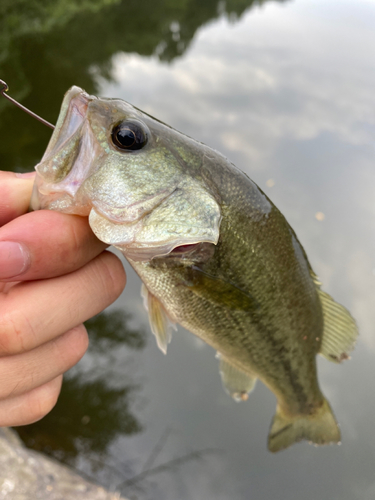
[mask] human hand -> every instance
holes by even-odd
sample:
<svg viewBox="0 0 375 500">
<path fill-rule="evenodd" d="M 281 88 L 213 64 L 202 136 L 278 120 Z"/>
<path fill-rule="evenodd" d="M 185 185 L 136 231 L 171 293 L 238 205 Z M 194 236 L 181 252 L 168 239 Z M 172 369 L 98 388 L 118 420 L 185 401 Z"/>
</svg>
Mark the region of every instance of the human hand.
<svg viewBox="0 0 375 500">
<path fill-rule="evenodd" d="M 125 285 L 126 279 L 122 264 L 116 256 L 103 250 L 108 246 L 96 239 L 85 218 L 48 211 L 27 212 L 33 184 L 33 176 L 22 176 L 9 172 L 0 172 L 0 426 L 13 426 L 24 425 L 37 421 L 48 413 L 56 403 L 62 383 L 62 374 L 78 362 L 88 347 L 88 336 L 82 322 L 103 310 L 120 295 Z"/>
</svg>

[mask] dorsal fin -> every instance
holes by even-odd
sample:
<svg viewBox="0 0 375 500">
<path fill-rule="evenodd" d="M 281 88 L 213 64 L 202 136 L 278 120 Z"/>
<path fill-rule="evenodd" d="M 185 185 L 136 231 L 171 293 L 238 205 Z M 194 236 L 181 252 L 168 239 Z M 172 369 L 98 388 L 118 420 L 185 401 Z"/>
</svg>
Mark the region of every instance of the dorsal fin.
<svg viewBox="0 0 375 500">
<path fill-rule="evenodd" d="M 167 347 L 171 340 L 172 336 L 172 329 L 177 330 L 176 325 L 170 319 L 165 309 L 158 299 L 150 292 L 142 282 L 141 294 L 144 300 L 144 305 L 148 313 L 150 325 L 152 332 L 155 336 L 159 348 L 165 355 L 167 352 Z"/>
<path fill-rule="evenodd" d="M 354 347 L 358 334 L 358 330 L 355 321 L 347 309 L 343 306 L 339 304 L 328 294 L 320 289 L 321 283 L 313 272 L 311 274 L 315 284 L 316 284 L 323 311 L 324 326 L 322 340 L 319 353 L 330 361 L 338 363 L 349 358 L 349 354 Z"/>
</svg>

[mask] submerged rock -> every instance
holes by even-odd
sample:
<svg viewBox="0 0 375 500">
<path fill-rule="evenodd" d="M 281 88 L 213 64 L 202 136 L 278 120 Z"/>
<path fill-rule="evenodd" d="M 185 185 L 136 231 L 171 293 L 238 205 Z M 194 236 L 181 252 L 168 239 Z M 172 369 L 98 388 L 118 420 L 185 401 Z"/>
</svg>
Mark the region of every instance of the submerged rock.
<svg viewBox="0 0 375 500">
<path fill-rule="evenodd" d="M 27 449 L 19 438 L 15 431 L 9 428 L 0 428 L 0 500 L 88 500 L 127 500 L 118 493 L 109 492 L 99 486 L 84 479 L 68 467 L 40 453 Z"/>
</svg>

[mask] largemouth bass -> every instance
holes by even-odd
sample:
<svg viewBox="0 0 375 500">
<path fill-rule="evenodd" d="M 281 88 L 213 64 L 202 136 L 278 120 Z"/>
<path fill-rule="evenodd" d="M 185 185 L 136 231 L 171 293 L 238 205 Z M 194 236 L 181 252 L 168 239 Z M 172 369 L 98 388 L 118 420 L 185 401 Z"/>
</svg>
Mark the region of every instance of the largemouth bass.
<svg viewBox="0 0 375 500">
<path fill-rule="evenodd" d="M 143 294 L 152 330 L 162 351 L 166 353 L 174 324 L 179 323 L 217 350 L 223 386 L 237 400 L 245 400 L 258 378 L 277 396 L 277 407 L 268 438 L 268 448 L 275 452 L 303 439 L 320 444 L 340 442 L 340 432 L 334 416 L 318 385 L 315 354 L 320 353 L 331 361 L 339 362 L 347 358 L 357 336 L 357 328 L 349 312 L 323 291 L 294 232 L 280 212 L 257 185 L 219 153 L 171 128 L 122 100 L 97 98 L 73 86 L 65 96 L 56 127 L 42 160 L 36 167 L 37 173 L 31 205 L 33 209 L 48 209 L 89 217 L 89 224 L 99 239 L 121 250 L 143 282 Z"/>
</svg>

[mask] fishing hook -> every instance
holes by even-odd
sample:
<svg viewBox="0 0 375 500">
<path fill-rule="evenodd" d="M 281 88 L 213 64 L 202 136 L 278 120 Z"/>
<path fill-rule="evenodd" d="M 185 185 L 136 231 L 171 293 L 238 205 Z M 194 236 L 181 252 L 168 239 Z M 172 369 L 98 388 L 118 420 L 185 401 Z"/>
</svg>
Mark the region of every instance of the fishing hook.
<svg viewBox="0 0 375 500">
<path fill-rule="evenodd" d="M 5 93 L 8 92 L 9 88 L 5 81 L 4 81 L 0 79 L 0 85 L 2 85 L 0 92 L 3 96 L 14 104 L 33 117 L 45 125 L 53 129 L 56 127 L 50 123 L 39 116 L 25 107 L 7 94 Z"/>
</svg>

